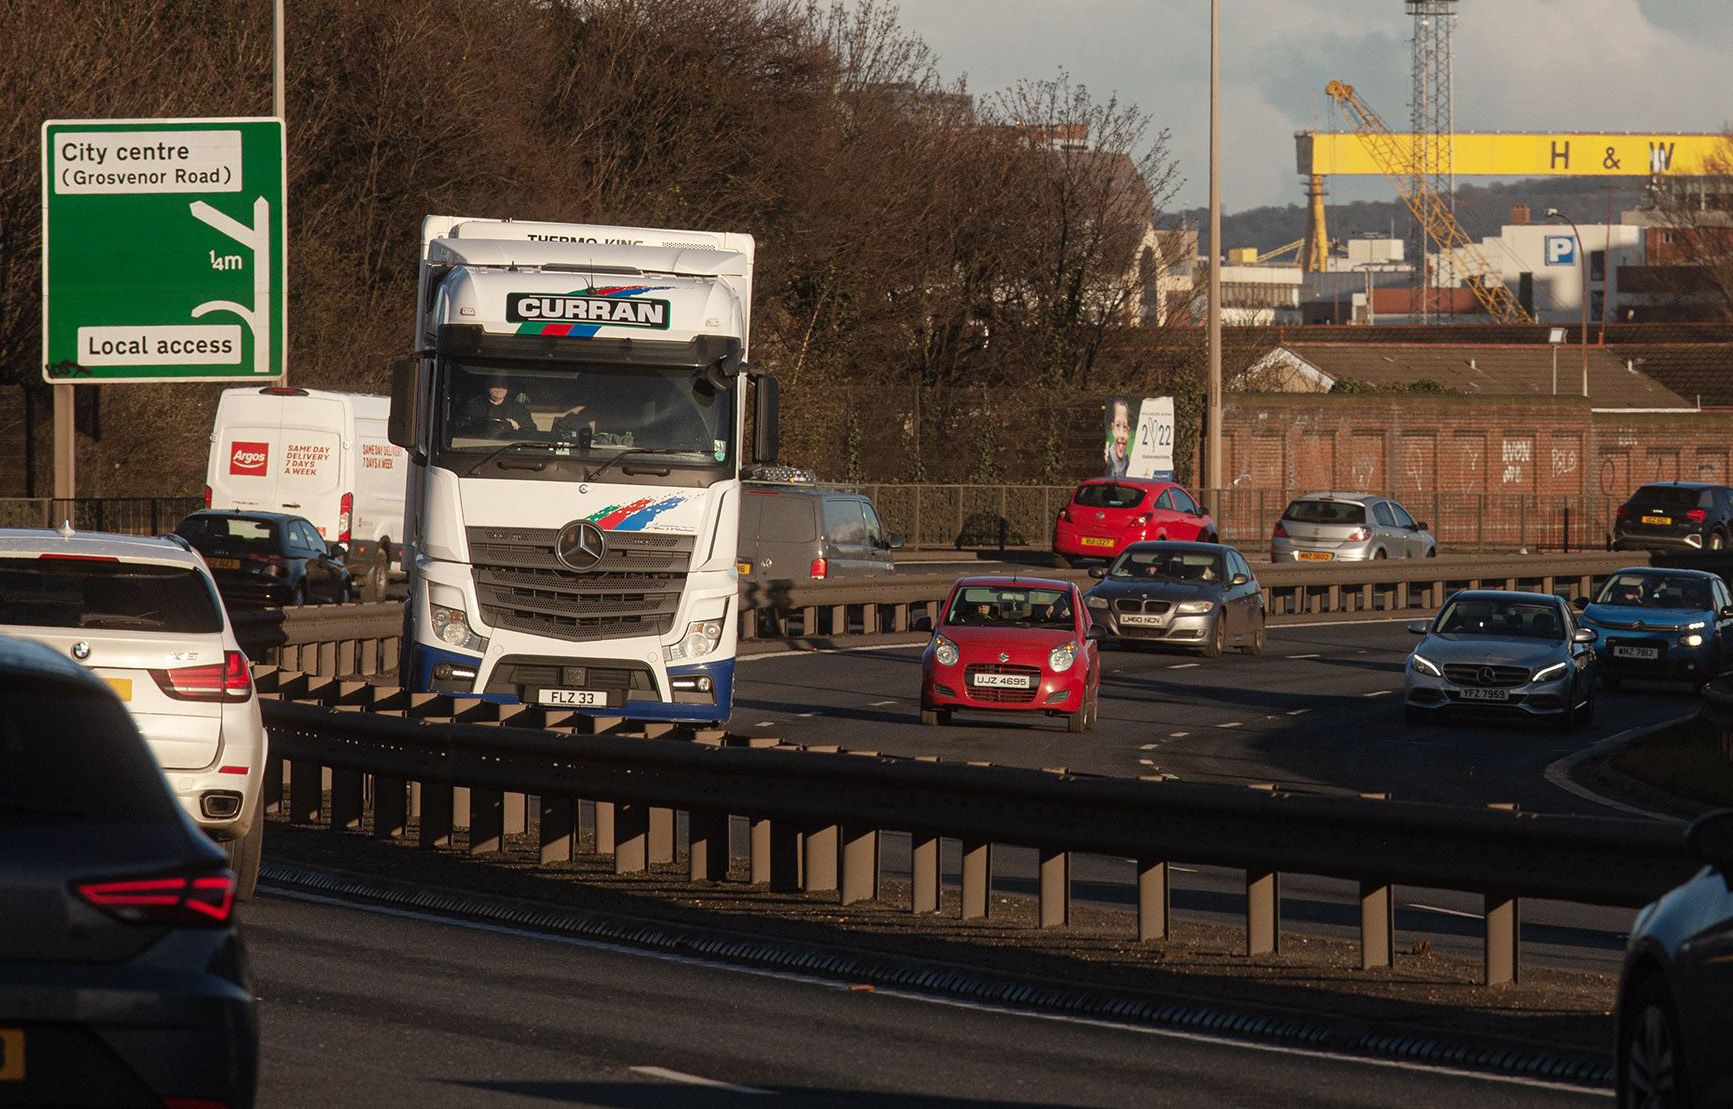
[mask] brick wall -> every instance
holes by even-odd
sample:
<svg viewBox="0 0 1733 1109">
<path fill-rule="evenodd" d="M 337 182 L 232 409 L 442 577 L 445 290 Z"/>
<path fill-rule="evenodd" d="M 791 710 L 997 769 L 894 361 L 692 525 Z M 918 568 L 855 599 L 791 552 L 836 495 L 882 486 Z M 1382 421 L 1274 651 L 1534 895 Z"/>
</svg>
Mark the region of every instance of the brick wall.
<svg viewBox="0 0 1733 1109">
<path fill-rule="evenodd" d="M 1733 413 L 1592 412 L 1580 398 L 1475 397 L 1419 395 L 1242 395 L 1228 397 L 1224 415 L 1225 479 L 1246 490 L 1365 490 L 1416 498 L 1437 493 L 1527 494 L 1547 497 L 1589 494 L 1621 498 L 1644 480 L 1729 480 Z"/>
</svg>

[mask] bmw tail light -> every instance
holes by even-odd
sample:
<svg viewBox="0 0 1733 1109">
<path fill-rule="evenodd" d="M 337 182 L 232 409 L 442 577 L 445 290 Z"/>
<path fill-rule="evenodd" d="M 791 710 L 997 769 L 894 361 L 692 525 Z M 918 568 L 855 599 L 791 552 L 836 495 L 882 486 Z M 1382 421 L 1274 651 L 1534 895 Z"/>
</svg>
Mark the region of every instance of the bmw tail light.
<svg viewBox="0 0 1733 1109">
<path fill-rule="evenodd" d="M 171 699 L 189 701 L 227 701 L 246 700 L 252 693 L 249 668 L 244 654 L 238 651 L 226 651 L 223 662 L 201 666 L 183 667 L 149 671 L 161 691 Z"/>
<path fill-rule="evenodd" d="M 1282 523 L 1279 520 L 1275 525 L 1272 534 L 1272 538 L 1288 538 L 1288 533 Z"/>
<path fill-rule="evenodd" d="M 203 487 L 203 507 L 208 510 L 212 505 L 212 489 L 208 484 Z"/>
<path fill-rule="evenodd" d="M 85 902 L 126 923 L 175 926 L 220 927 L 228 925 L 233 911 L 237 876 L 225 870 L 210 873 L 74 883 L 74 891 Z"/>
<path fill-rule="evenodd" d="M 826 579 L 828 567 L 826 558 L 819 557 L 812 560 L 809 569 L 809 576 L 814 579 Z"/>
<path fill-rule="evenodd" d="M 353 493 L 344 493 L 340 500 L 337 528 L 338 532 L 337 541 L 346 544 L 350 542 L 352 530 Z"/>
<path fill-rule="evenodd" d="M 1694 523 L 1703 523 L 1706 519 L 1706 511 L 1700 508 L 1688 510 L 1686 514 L 1687 519 Z"/>
</svg>

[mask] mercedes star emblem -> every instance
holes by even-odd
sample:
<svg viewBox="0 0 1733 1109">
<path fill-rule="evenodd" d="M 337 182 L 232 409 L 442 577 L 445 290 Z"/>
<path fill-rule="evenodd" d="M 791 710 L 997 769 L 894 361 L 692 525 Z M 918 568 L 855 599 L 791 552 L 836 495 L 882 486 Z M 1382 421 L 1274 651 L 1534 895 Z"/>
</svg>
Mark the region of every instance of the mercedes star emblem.
<svg viewBox="0 0 1733 1109">
<path fill-rule="evenodd" d="M 570 569 L 579 572 L 586 572 L 594 569 L 603 559 L 606 549 L 604 533 L 598 526 L 587 520 L 568 523 L 559 533 L 555 541 L 555 554 L 559 562 Z"/>
<path fill-rule="evenodd" d="M 1482 685 L 1491 685 L 1496 681 L 1497 675 L 1495 670 L 1490 666 L 1483 666 L 1477 674 Z"/>
<path fill-rule="evenodd" d="M 70 652 L 73 658 L 79 661 L 84 661 L 90 656 L 91 650 L 90 643 L 83 641 L 79 641 L 71 647 Z"/>
</svg>

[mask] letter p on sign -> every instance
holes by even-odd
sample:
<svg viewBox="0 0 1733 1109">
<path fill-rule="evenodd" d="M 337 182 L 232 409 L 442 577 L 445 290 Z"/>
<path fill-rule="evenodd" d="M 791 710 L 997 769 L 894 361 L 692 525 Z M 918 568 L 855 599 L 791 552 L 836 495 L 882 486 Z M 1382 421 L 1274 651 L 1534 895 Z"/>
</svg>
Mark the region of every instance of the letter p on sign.
<svg viewBox="0 0 1733 1109">
<path fill-rule="evenodd" d="M 1545 264 L 1549 266 L 1574 266 L 1576 262 L 1576 244 L 1573 236 L 1565 235 L 1548 235 L 1545 239 Z"/>
</svg>

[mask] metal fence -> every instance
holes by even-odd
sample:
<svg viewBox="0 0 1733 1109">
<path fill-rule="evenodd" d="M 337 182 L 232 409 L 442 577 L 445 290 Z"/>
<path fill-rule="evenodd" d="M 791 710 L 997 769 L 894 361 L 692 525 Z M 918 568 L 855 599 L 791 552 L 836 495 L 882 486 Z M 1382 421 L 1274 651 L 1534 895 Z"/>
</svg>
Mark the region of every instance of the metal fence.
<svg viewBox="0 0 1733 1109">
<path fill-rule="evenodd" d="M 98 531 L 142 535 L 158 535 L 171 531 L 184 516 L 202 507 L 201 496 L 178 497 L 76 498 L 0 498 L 0 527 L 23 528 L 57 528 L 66 522 L 79 531 Z"/>
<path fill-rule="evenodd" d="M 1050 544 L 1054 518 L 1074 493 L 1074 485 L 867 484 L 855 487 L 873 499 L 888 532 L 902 534 L 910 547 L 1032 547 L 1045 550 Z M 1427 523 L 1444 551 L 1520 550 L 1605 550 L 1619 499 L 1598 495 L 1552 496 L 1521 494 L 1439 492 L 1399 498 L 1418 521 Z M 1309 490 L 1229 489 L 1199 491 L 1198 500 L 1213 514 L 1221 540 L 1254 552 L 1267 547 L 1272 527 L 1291 498 Z"/>
</svg>

